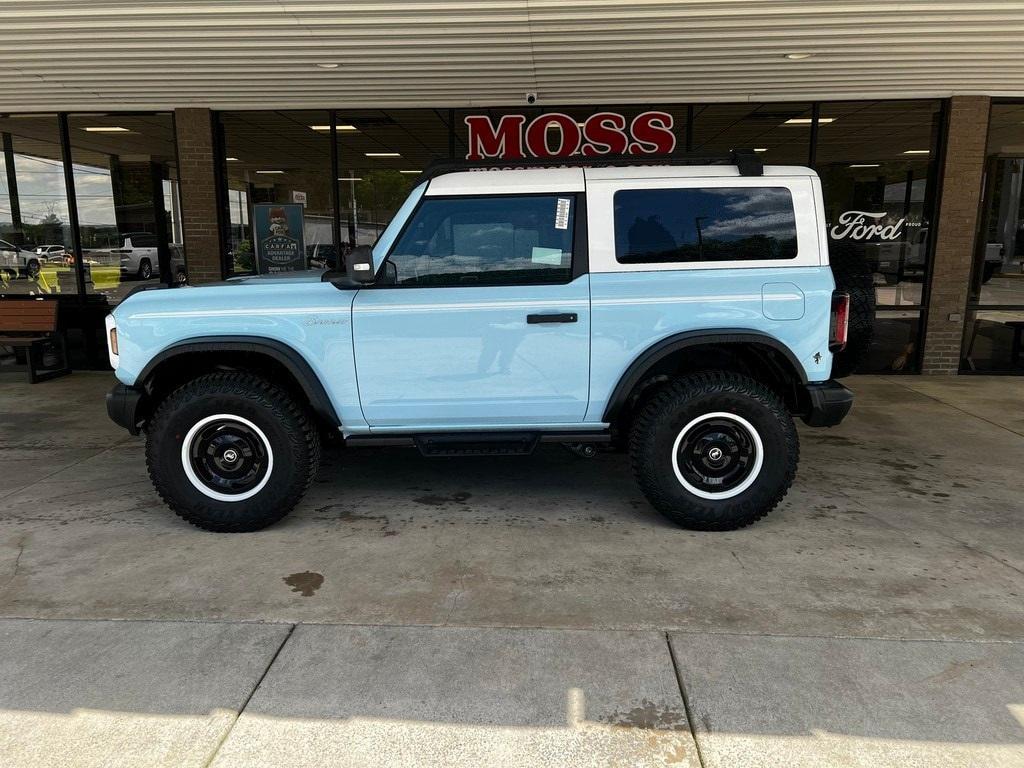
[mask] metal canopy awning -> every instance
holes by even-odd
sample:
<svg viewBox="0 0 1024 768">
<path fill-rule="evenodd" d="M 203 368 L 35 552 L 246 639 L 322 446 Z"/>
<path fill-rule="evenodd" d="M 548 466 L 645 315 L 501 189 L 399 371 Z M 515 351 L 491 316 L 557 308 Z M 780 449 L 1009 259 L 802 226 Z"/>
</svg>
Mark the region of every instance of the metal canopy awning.
<svg viewBox="0 0 1024 768">
<path fill-rule="evenodd" d="M 754 0 L 597 1 L 521 0 L 330 2 L 323 0 L 220 0 L 136 3 L 111 0 L 3 0 L 0 11 L 0 111 L 164 109 L 187 106 L 252 109 L 321 107 L 490 106 L 524 104 L 527 91 L 539 94 L 538 105 L 912 98 L 959 94 L 1024 95 L 1024 3 L 1006 0 L 936 1 Z"/>
</svg>

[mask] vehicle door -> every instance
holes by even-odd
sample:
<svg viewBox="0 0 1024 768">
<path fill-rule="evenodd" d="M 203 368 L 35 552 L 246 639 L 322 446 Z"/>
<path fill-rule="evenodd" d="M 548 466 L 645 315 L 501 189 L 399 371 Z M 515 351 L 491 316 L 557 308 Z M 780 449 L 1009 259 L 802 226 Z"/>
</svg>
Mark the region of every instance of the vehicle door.
<svg viewBox="0 0 1024 768">
<path fill-rule="evenodd" d="M 18 247 L 8 242 L 0 240 L 0 267 L 16 271 L 22 266 L 19 259 L 19 252 Z"/>
<path fill-rule="evenodd" d="M 359 393 L 363 414 L 371 427 L 431 428 L 580 423 L 588 405 L 590 325 L 589 277 L 586 273 L 586 216 L 580 209 L 582 192 L 536 194 L 424 196 L 390 251 L 374 286 L 359 290 L 353 305 L 353 336 Z"/>
</svg>

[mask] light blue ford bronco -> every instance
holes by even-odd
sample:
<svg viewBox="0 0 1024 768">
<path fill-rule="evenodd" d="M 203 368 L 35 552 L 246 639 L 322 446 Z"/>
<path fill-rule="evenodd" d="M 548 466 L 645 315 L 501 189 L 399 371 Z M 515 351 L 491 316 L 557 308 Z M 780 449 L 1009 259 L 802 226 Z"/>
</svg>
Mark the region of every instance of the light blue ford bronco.
<svg viewBox="0 0 1024 768">
<path fill-rule="evenodd" d="M 656 510 L 689 529 L 727 530 L 753 523 L 778 504 L 794 479 L 799 453 L 794 415 L 813 427 L 838 424 L 851 407 L 852 393 L 832 378 L 834 356 L 845 344 L 850 304 L 829 267 L 821 186 L 815 171 L 802 167 L 762 166 L 752 153 L 736 153 L 723 163 L 650 165 L 632 160 L 538 168 L 471 170 L 451 166 L 429 169 L 372 248 L 357 248 L 347 257 L 345 270 L 259 275 L 202 287 L 136 291 L 107 320 L 110 357 L 119 383 L 107 397 L 109 416 L 133 433 L 145 431 L 147 467 L 159 495 L 184 520 L 211 531 L 253 531 L 278 521 L 299 502 L 317 471 L 322 436 L 334 432 L 349 446 L 410 445 L 429 456 L 530 453 L 541 441 L 565 443 L 584 455 L 603 445 L 628 452 L 638 484 Z"/>
</svg>

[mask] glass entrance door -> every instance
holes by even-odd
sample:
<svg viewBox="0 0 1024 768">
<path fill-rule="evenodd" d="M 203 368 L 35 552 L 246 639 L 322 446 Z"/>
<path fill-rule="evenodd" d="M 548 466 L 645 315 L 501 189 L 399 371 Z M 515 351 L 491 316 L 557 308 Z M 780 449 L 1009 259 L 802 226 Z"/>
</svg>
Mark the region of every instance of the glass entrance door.
<svg viewBox="0 0 1024 768">
<path fill-rule="evenodd" d="M 975 250 L 961 367 L 964 372 L 1024 373 L 1024 124 L 1024 104 L 994 104 L 992 108 L 981 212 Z"/>
</svg>

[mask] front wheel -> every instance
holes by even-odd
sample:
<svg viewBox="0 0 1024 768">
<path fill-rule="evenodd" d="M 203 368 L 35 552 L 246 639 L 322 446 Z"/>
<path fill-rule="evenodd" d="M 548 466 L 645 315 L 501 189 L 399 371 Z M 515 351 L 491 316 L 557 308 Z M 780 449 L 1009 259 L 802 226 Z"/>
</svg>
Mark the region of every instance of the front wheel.
<svg viewBox="0 0 1024 768">
<path fill-rule="evenodd" d="M 137 274 L 138 279 L 143 280 L 149 280 L 152 276 L 153 272 L 152 267 L 152 263 L 147 259 L 143 259 L 140 264 Z"/>
<path fill-rule="evenodd" d="M 693 374 L 668 383 L 641 408 L 630 433 L 630 454 L 636 481 L 654 508 L 683 527 L 698 530 L 732 530 L 751 524 L 771 511 L 784 497 L 794 479 L 799 456 L 798 438 L 793 421 L 779 397 L 766 386 L 744 375 L 722 371 Z"/>
<path fill-rule="evenodd" d="M 150 475 L 158 494 L 179 516 L 195 526 L 211 531 L 238 532 L 259 530 L 283 518 L 299 501 L 316 475 L 320 449 L 318 432 L 308 413 L 289 393 L 259 376 L 242 372 L 204 374 L 179 388 L 159 406 L 147 430 L 146 460 Z"/>
</svg>

